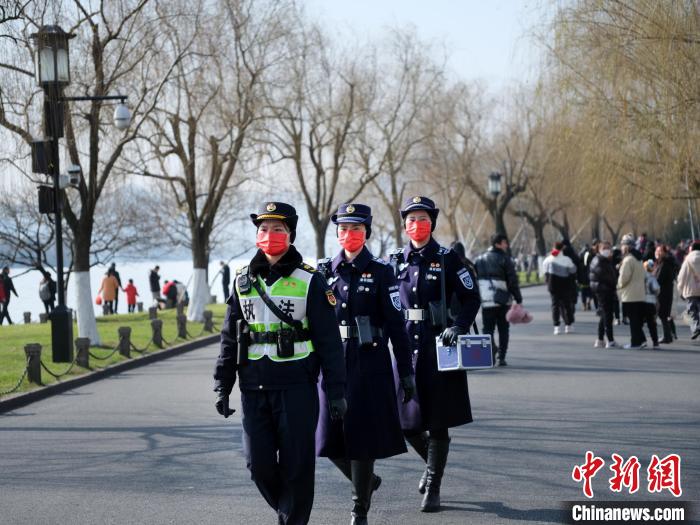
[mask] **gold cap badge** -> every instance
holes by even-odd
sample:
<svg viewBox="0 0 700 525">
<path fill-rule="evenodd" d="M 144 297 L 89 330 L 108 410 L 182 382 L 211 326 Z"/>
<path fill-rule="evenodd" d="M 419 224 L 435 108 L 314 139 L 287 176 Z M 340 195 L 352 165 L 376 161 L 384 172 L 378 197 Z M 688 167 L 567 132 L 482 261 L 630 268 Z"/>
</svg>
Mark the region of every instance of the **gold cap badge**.
<svg viewBox="0 0 700 525">
<path fill-rule="evenodd" d="M 413 198 L 413 202 L 416 203 L 420 203 L 422 198 L 417 196 Z"/>
<path fill-rule="evenodd" d="M 355 211 L 355 207 L 351 204 L 346 207 L 346 211 L 349 213 L 353 213 Z"/>
<path fill-rule="evenodd" d="M 266 208 L 268 212 L 272 212 L 276 210 L 276 205 L 273 203 L 269 203 Z"/>
</svg>

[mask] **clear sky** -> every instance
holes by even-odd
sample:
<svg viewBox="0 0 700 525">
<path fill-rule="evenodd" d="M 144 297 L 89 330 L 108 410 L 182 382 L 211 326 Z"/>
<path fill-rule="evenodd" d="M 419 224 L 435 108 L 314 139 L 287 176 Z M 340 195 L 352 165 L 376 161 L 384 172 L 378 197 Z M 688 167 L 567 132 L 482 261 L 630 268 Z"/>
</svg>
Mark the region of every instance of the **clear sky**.
<svg viewBox="0 0 700 525">
<path fill-rule="evenodd" d="M 536 69 L 539 59 L 539 51 L 529 36 L 534 26 L 540 22 L 544 0 L 300 0 L 311 17 L 319 21 L 328 28 L 336 28 L 343 34 L 348 32 L 363 36 L 379 36 L 386 27 L 416 26 L 419 36 L 439 46 L 444 45 L 449 53 L 448 65 L 461 79 L 481 79 L 491 91 L 497 91 L 511 84 L 514 79 L 525 80 L 532 77 L 532 70 Z"/>
</svg>

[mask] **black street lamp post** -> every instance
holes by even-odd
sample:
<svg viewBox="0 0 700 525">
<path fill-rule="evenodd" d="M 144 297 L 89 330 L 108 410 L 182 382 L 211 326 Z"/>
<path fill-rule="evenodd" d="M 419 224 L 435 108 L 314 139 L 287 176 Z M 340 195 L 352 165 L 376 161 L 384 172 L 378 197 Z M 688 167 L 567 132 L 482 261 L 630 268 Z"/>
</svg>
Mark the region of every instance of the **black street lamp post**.
<svg viewBox="0 0 700 525">
<path fill-rule="evenodd" d="M 62 190 L 66 186 L 61 182 L 59 151 L 59 139 L 63 137 L 65 106 L 65 101 L 100 100 L 121 100 L 114 113 L 115 125 L 120 129 L 125 129 L 130 124 L 130 112 L 124 104 L 126 96 L 78 97 L 63 97 L 63 90 L 70 82 L 69 40 L 75 36 L 66 32 L 57 25 L 42 26 L 31 38 L 35 41 L 35 68 L 37 84 L 44 90 L 44 132 L 47 139 L 42 143 L 48 146 L 47 164 L 46 169 L 41 171 L 52 177 L 53 203 L 51 210 L 54 214 L 56 240 L 57 288 L 58 303 L 51 315 L 52 339 L 52 357 L 54 362 L 71 362 L 73 358 L 73 329 L 72 310 L 67 308 L 65 299 L 62 222 Z"/>
<path fill-rule="evenodd" d="M 73 37 L 56 25 L 43 27 L 31 37 L 36 41 L 35 69 L 37 82 L 43 89 L 45 94 L 44 109 L 44 132 L 48 139 L 49 152 L 48 159 L 48 174 L 53 178 L 53 206 L 56 240 L 57 290 L 58 303 L 51 315 L 52 339 L 52 356 L 54 362 L 71 362 L 73 355 L 73 338 L 72 311 L 66 307 L 63 272 L 62 199 L 60 184 L 59 139 L 63 135 L 63 125 L 64 109 L 61 97 L 64 87 L 70 83 L 70 74 L 68 40 Z"/>
</svg>

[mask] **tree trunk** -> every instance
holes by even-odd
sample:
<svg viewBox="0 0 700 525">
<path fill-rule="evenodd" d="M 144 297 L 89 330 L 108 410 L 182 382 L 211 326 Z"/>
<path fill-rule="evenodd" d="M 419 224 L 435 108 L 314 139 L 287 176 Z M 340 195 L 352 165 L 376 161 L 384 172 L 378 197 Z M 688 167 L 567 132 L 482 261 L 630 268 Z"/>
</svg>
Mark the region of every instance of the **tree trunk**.
<svg viewBox="0 0 700 525">
<path fill-rule="evenodd" d="M 203 313 L 206 306 L 211 302 L 211 293 L 207 278 L 207 272 L 209 261 L 209 252 L 208 247 L 209 235 L 200 231 L 192 234 L 193 281 L 192 279 L 193 286 L 188 309 L 188 320 L 192 321 L 203 322 L 204 318 Z"/>
<path fill-rule="evenodd" d="M 532 224 L 535 236 L 536 242 L 536 248 L 538 255 L 542 256 L 546 255 L 547 250 L 545 237 L 544 233 L 545 227 L 545 221 L 538 221 Z"/>
<path fill-rule="evenodd" d="M 325 258 L 325 239 L 327 224 L 325 227 L 319 224 L 319 226 L 315 228 L 314 233 L 315 237 L 316 249 L 316 256 L 317 260 Z"/>
<path fill-rule="evenodd" d="M 91 289 L 90 268 L 90 244 L 91 232 L 81 230 L 87 229 L 80 225 L 80 231 L 74 231 L 74 245 L 73 249 L 75 260 L 73 261 L 75 278 L 75 305 L 77 316 L 78 336 L 89 338 L 92 345 L 101 345 L 101 340 L 97 328 L 93 303 L 94 297 Z"/>
<path fill-rule="evenodd" d="M 392 216 L 394 227 L 394 238 L 396 245 L 396 249 L 400 248 L 404 244 L 403 239 L 403 235 L 404 229 L 403 220 L 398 212 L 395 212 Z"/>
<path fill-rule="evenodd" d="M 489 210 L 494 222 L 495 229 L 495 233 L 504 235 L 508 240 L 508 236 L 505 225 L 505 210 L 497 207 Z"/>
</svg>

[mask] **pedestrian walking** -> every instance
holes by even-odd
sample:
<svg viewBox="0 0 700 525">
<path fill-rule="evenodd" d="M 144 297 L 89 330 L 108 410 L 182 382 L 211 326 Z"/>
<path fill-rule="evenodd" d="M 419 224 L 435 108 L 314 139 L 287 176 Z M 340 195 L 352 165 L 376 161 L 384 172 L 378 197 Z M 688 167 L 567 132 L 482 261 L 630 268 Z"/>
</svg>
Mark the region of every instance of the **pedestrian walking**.
<svg viewBox="0 0 700 525">
<path fill-rule="evenodd" d="M 420 508 L 425 512 L 440 511 L 440 489 L 450 445 L 449 428 L 472 422 L 466 371 L 439 372 L 437 367 L 436 348 L 436 337 L 441 337 L 443 344 L 454 346 L 459 335 L 466 334 L 473 323 L 479 308 L 480 302 L 473 276 L 462 264 L 458 256 L 452 251 L 439 245 L 432 237 L 439 211 L 428 197 L 417 196 L 407 200 L 400 212 L 409 241 L 402 251 L 392 253 L 392 262 L 396 269 L 401 301 L 406 321 L 406 328 L 412 345 L 419 413 L 403 410 L 410 405 L 400 405 L 400 415 L 406 439 L 426 463 L 425 471 L 419 485 L 419 491 L 425 493 Z M 454 293 L 462 306 L 453 324 L 439 312 L 447 310 L 449 299 Z"/>
<path fill-rule="evenodd" d="M 506 358 L 509 342 L 509 323 L 505 317 L 514 299 L 517 304 L 522 304 L 522 298 L 517 275 L 512 260 L 508 255 L 508 242 L 506 236 L 501 234 L 496 234 L 491 237 L 491 246 L 488 251 L 478 257 L 475 262 L 478 285 L 481 296 L 483 333 L 492 335 L 493 342 L 492 346 L 494 354 L 498 353 L 498 366 L 507 366 Z M 495 340 L 495 331 L 498 327 L 498 346 Z"/>
<path fill-rule="evenodd" d="M 381 259 L 374 257 L 365 245 L 371 234 L 372 215 L 370 207 L 362 204 L 342 204 L 331 218 L 337 229 L 337 237 L 342 248 L 336 257 L 319 261 L 318 269 L 326 278 L 336 299 L 335 312 L 344 348 L 347 379 L 345 392 L 348 408 L 343 421 L 333 421 L 328 411 L 325 392 L 319 388 L 320 414 L 316 435 L 318 456 L 329 458 L 352 484 L 352 498 L 351 523 L 356 525 L 367 524 L 372 492 L 377 489 L 382 480 L 374 474 L 374 461 L 407 452 L 398 413 L 389 341 L 396 359 L 400 386 L 403 392 L 403 402 L 407 403 L 415 394 L 410 345 L 405 329 L 398 286 L 391 266 Z"/>
<path fill-rule="evenodd" d="M 116 278 L 109 269 L 105 274 L 97 293 L 102 295 L 103 304 L 106 305 L 106 312 L 110 315 L 114 313 L 114 301 L 118 291 L 119 284 Z"/>
<path fill-rule="evenodd" d="M 687 301 L 687 311 L 690 318 L 691 339 L 696 339 L 700 334 L 700 241 L 694 241 L 691 245 L 691 250 L 683 261 L 678 276 L 677 288 L 680 295 L 683 300 Z"/>
<path fill-rule="evenodd" d="M 590 311 L 593 307 L 597 310 L 598 306 L 597 305 L 596 297 L 591 288 L 590 279 L 590 266 L 597 253 L 600 241 L 594 239 L 590 247 L 587 245 L 580 255 L 581 263 L 579 269 L 579 281 L 581 288 L 581 295 L 583 310 L 586 311 Z"/>
<path fill-rule="evenodd" d="M 9 305 L 11 298 L 11 293 L 14 293 L 15 297 L 18 297 L 12 278 L 10 276 L 10 267 L 4 266 L 0 275 L 0 281 L 4 289 L 5 296 L 0 307 L 0 326 L 5 318 L 6 319 L 11 326 L 13 323 L 9 314 Z"/>
<path fill-rule="evenodd" d="M 661 321 L 663 334 L 663 338 L 660 342 L 665 344 L 673 342 L 674 338 L 677 339 L 675 325 L 672 312 L 673 306 L 673 284 L 679 269 L 673 256 L 666 245 L 659 244 L 656 249 L 655 255 L 656 259 L 655 275 L 659 284 L 660 288 L 658 299 L 658 316 Z"/>
<path fill-rule="evenodd" d="M 534 252 L 530 255 L 526 277 L 526 282 L 529 283 L 531 282 L 531 274 L 534 273 L 535 278 L 538 283 L 539 281 L 539 256 L 537 252 Z"/>
<path fill-rule="evenodd" d="M 4 316 L 4 311 L 6 307 L 6 296 L 4 284 L 1 278 L 0 281 L 0 325 L 2 324 L 2 320 Z"/>
<path fill-rule="evenodd" d="M 660 290 L 660 286 L 654 274 L 654 261 L 650 259 L 643 263 L 645 271 L 645 302 L 643 320 L 647 327 L 654 349 L 658 349 L 659 345 L 657 321 L 657 300 Z"/>
<path fill-rule="evenodd" d="M 121 289 L 123 290 L 119 272 L 116 269 L 116 265 L 113 261 L 109 268 L 109 272 L 114 276 L 118 284 L 118 286 L 115 292 L 113 304 L 113 313 L 117 313 L 118 311 L 119 290 Z"/>
<path fill-rule="evenodd" d="M 220 261 L 221 270 L 222 278 L 222 282 L 224 302 L 227 300 L 230 294 L 230 266 L 223 261 Z"/>
<path fill-rule="evenodd" d="M 561 333 L 560 326 L 562 317 L 565 325 L 565 333 L 573 333 L 574 313 L 573 315 L 574 302 L 572 298 L 572 281 L 576 279 L 577 268 L 573 261 L 561 251 L 564 247 L 562 242 L 555 242 L 551 253 L 543 260 L 543 271 L 551 300 L 551 307 L 555 336 Z"/>
<path fill-rule="evenodd" d="M 618 346 L 614 339 L 613 330 L 613 321 L 615 306 L 617 299 L 616 289 L 618 276 L 612 258 L 611 243 L 602 240 L 598 244 L 598 252 L 593 258 L 590 264 L 589 277 L 591 290 L 596 300 L 599 318 L 598 329 L 598 337 L 593 346 L 599 348 L 614 348 Z M 607 336 L 607 344 L 603 338 Z"/>
<path fill-rule="evenodd" d="M 47 271 L 42 268 L 39 269 L 43 276 L 39 286 L 39 296 L 45 308 L 46 314 L 53 313 L 56 293 L 56 283 L 52 278 L 48 271 Z"/>
<path fill-rule="evenodd" d="M 126 295 L 128 308 L 128 312 L 132 314 L 135 310 L 136 304 L 136 299 L 139 295 L 137 289 L 133 283 L 133 279 L 129 279 L 126 287 L 124 287 L 124 291 Z"/>
<path fill-rule="evenodd" d="M 264 203 L 259 214 L 250 214 L 257 231 L 257 252 L 248 265 L 237 271 L 233 292 L 229 297 L 221 338 L 221 351 L 214 370 L 217 412 L 227 417 L 233 412 L 229 407 L 229 396 L 238 376 L 241 395 L 244 448 L 252 479 L 268 504 L 276 511 L 279 524 L 307 524 L 313 504 L 315 463 L 315 434 L 319 413 L 319 400 L 316 383 L 321 369 L 323 373 L 322 387 L 328 399 L 328 410 L 332 420 L 342 420 L 347 408 L 344 396 L 346 375 L 343 350 L 334 309 L 337 301 L 320 273 L 304 263 L 301 255 L 293 245 L 298 217 L 292 205 L 279 202 Z"/>
<path fill-rule="evenodd" d="M 623 316 L 629 319 L 631 342 L 623 347 L 637 349 L 643 346 L 645 337 L 642 329 L 646 295 L 645 288 L 645 272 L 641 260 L 641 255 L 634 247 L 635 243 L 634 238 L 631 234 L 625 234 L 621 242 L 621 248 L 623 256 L 618 278 L 617 289 L 621 304 Z"/>
<path fill-rule="evenodd" d="M 583 276 L 584 270 L 582 268 L 582 263 L 581 259 L 571 244 L 569 238 L 563 238 L 562 243 L 563 247 L 561 251 L 567 257 L 571 260 L 577 270 L 569 279 L 569 285 L 571 306 L 569 310 L 570 314 L 570 331 L 573 331 L 573 325 L 575 321 L 576 306 L 577 304 L 579 292 L 579 286 L 585 278 Z"/>
<path fill-rule="evenodd" d="M 160 282 L 159 267 L 157 264 L 149 273 L 149 283 L 150 289 L 152 296 L 154 305 L 158 305 L 161 301 L 161 297 L 160 290 L 161 292 Z"/>
</svg>

